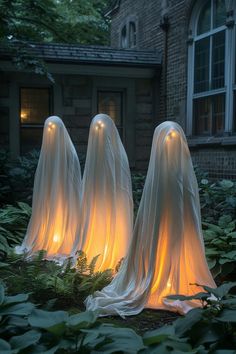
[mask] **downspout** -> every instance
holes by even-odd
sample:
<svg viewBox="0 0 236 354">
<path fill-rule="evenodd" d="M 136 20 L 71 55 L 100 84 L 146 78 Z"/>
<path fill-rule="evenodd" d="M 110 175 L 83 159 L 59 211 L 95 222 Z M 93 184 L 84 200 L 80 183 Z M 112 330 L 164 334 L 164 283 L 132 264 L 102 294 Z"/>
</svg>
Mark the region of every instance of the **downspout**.
<svg viewBox="0 0 236 354">
<path fill-rule="evenodd" d="M 163 15 L 160 22 L 160 27 L 163 31 L 164 33 L 164 41 L 163 60 L 163 71 L 162 69 L 163 75 L 163 97 L 164 103 L 163 101 L 164 115 L 164 119 L 168 118 L 167 117 L 167 79 L 168 59 L 168 35 L 170 23 L 169 25 L 169 19 L 167 15 Z"/>
</svg>

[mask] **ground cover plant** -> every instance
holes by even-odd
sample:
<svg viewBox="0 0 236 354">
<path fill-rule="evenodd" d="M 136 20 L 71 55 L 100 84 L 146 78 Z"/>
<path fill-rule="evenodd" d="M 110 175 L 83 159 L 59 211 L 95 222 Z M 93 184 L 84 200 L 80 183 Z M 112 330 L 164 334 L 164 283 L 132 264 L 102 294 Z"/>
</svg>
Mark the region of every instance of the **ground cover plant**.
<svg viewBox="0 0 236 354">
<path fill-rule="evenodd" d="M 0 154 L 0 189 L 1 193 L 0 228 L 0 353 L 88 353 L 92 352 L 111 353 L 119 352 L 130 353 L 205 353 L 228 354 L 235 353 L 236 313 L 235 284 L 231 282 L 236 279 L 236 182 L 225 180 L 212 182 L 207 175 L 197 171 L 200 195 L 204 237 L 208 264 L 219 286 L 217 290 L 205 289 L 215 295 L 215 299 L 208 300 L 205 293 L 196 295 L 196 300 L 204 304 L 203 308 L 192 310 L 184 317 L 165 311 L 144 310 L 140 315 L 123 319 L 113 317 L 98 319 L 96 314 L 85 312 L 83 301 L 91 293 L 102 288 L 110 282 L 114 274 L 110 270 L 100 273 L 94 271 L 97 257 L 89 264 L 84 253 L 78 252 L 76 264 L 70 258 L 63 267 L 56 263 L 44 260 L 44 252 L 39 252 L 29 263 L 24 256 L 15 255 L 11 250 L 23 240 L 31 213 L 31 199 L 34 173 L 37 165 L 38 153 L 34 152 L 23 157 L 13 164 L 9 161 L 8 156 L 5 152 Z M 137 211 L 145 180 L 144 174 L 132 174 L 135 211 Z M 188 300 L 180 295 L 179 300 Z"/>
</svg>

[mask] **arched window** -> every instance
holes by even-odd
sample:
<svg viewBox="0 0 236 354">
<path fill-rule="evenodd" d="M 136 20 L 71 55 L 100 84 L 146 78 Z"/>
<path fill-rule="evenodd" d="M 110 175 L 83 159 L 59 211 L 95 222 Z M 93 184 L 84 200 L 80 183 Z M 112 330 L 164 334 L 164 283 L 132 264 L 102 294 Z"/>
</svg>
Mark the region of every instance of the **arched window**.
<svg viewBox="0 0 236 354">
<path fill-rule="evenodd" d="M 136 26 L 135 22 L 131 21 L 129 24 L 129 47 L 131 48 L 136 46 Z"/>
<path fill-rule="evenodd" d="M 227 27 L 227 13 L 225 4 L 225 0 L 203 0 L 197 2 L 193 11 L 192 20 L 190 24 L 191 38 L 189 42 L 188 79 L 187 127 L 188 135 L 196 135 L 219 136 L 233 131 L 233 86 L 232 77 L 235 56 L 233 48 L 234 23 Z"/>
<path fill-rule="evenodd" d="M 130 16 L 125 20 L 125 24 L 122 25 L 120 35 L 120 44 L 121 48 L 133 48 L 137 46 L 137 28 L 136 21 L 134 17 L 135 16 Z"/>
<path fill-rule="evenodd" d="M 128 43 L 127 30 L 126 25 L 124 25 L 121 31 L 121 48 L 128 48 Z"/>
</svg>

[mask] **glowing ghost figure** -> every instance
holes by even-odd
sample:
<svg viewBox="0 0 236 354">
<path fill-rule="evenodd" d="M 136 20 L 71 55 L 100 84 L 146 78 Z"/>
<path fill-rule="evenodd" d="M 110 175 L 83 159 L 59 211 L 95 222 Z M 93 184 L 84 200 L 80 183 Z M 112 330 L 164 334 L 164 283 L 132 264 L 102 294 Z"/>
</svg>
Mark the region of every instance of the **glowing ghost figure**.
<svg viewBox="0 0 236 354">
<path fill-rule="evenodd" d="M 200 287 L 191 284 L 196 283 L 216 287 L 208 267 L 205 256 L 202 233 L 198 187 L 186 139 L 180 126 L 173 122 L 166 121 L 158 126 L 154 133 L 151 154 L 147 176 L 134 228 L 133 236 L 127 257 L 118 273 L 111 283 L 101 291 L 86 299 L 87 310 L 99 310 L 100 315 L 118 314 L 124 316 L 138 314 L 144 308 L 166 309 L 184 314 L 194 307 L 201 306 L 199 302 L 190 301 L 186 302 L 166 300 L 166 296 L 173 294 L 191 295 L 204 290 Z"/>
<path fill-rule="evenodd" d="M 94 257 L 99 255 L 96 265 L 96 270 L 101 271 L 109 268 L 114 269 L 120 260 L 126 255 L 132 234 L 133 220 L 133 207 L 131 177 L 127 156 L 115 125 L 109 116 L 102 114 L 98 114 L 93 118 L 90 128 L 86 160 L 82 184 L 81 222 L 79 236 L 74 248 L 74 255 L 77 250 L 83 250 L 86 254 L 89 261 Z"/>
<path fill-rule="evenodd" d="M 45 121 L 43 135 L 43 140 L 38 164 L 35 176 L 33 193 L 32 214 L 28 227 L 26 235 L 22 245 L 16 248 L 16 252 L 20 253 L 24 251 L 28 252 L 29 256 L 42 249 L 46 251 L 46 258 L 58 258 L 70 255 L 78 229 L 80 201 L 81 175 L 80 164 L 74 146 L 62 121 L 59 117 L 51 116 Z"/>
</svg>

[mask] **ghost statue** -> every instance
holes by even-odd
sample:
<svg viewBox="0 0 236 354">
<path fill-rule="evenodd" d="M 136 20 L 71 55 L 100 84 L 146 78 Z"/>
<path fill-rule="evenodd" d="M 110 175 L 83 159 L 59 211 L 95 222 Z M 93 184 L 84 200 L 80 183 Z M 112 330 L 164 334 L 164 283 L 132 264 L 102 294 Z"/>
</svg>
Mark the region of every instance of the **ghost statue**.
<svg viewBox="0 0 236 354">
<path fill-rule="evenodd" d="M 131 178 L 128 159 L 116 127 L 111 118 L 105 114 L 98 114 L 93 119 L 90 126 L 88 146 L 82 185 L 81 221 L 78 239 L 75 243 L 74 250 L 74 255 L 78 250 L 82 250 L 87 254 L 87 259 L 91 262 L 93 258 L 99 255 L 96 264 L 95 271 L 102 271 L 109 268 L 114 270 L 117 265 L 127 253 L 132 233 L 133 221 L 133 206 Z"/>
<path fill-rule="evenodd" d="M 208 267 L 205 256 L 201 224 L 200 208 L 198 187 L 186 139 L 181 127 L 174 122 L 166 121 L 158 126 L 155 130 L 153 140 L 150 160 L 145 184 L 134 228 L 133 236 L 127 257 L 111 284 L 87 298 L 85 303 L 88 310 L 98 310 L 101 316 L 118 314 L 123 317 L 140 313 L 143 308 L 165 309 L 184 314 L 194 307 L 201 305 L 199 301 L 188 301 L 170 300 L 165 296 L 178 294 L 191 295 L 204 290 L 193 283 L 216 287 Z"/>
<path fill-rule="evenodd" d="M 16 248 L 17 253 L 27 252 L 29 256 L 40 250 L 46 250 L 46 258 L 54 258 L 59 259 L 70 255 L 78 231 L 80 200 L 81 178 L 81 172 L 79 160 L 76 151 L 67 131 L 61 119 L 55 116 L 51 116 L 45 121 L 43 133 L 43 140 L 38 164 L 35 176 L 33 192 L 32 213 L 25 238 L 22 245 Z"/>
</svg>

